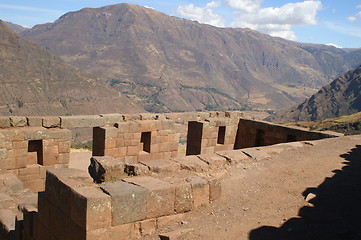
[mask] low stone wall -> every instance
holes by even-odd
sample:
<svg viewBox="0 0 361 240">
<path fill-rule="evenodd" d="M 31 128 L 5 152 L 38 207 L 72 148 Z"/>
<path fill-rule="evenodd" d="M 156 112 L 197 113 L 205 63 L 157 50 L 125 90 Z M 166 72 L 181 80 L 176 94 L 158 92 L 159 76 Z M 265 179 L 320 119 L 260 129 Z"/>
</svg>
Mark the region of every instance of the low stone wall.
<svg viewBox="0 0 361 240">
<path fill-rule="evenodd" d="M 139 236 L 143 234 L 137 226 L 153 224 L 154 229 L 159 218 L 188 211 L 217 199 L 220 195 L 220 186 L 215 178 L 207 177 L 190 177 L 183 181 L 169 183 L 156 178 L 145 176 L 127 178 L 120 181 L 98 185 L 93 183 L 92 179 L 84 172 L 73 169 L 54 169 L 47 172 L 45 192 L 38 195 L 38 220 L 33 222 L 32 226 L 25 226 L 35 230 L 32 239 L 64 239 L 71 240 L 88 239 L 120 239 L 128 239 L 132 236 Z"/>
<path fill-rule="evenodd" d="M 44 182 L 46 169 L 56 167 L 67 167 L 69 160 L 71 134 L 69 130 L 63 129 L 48 129 L 40 127 L 28 127 L 24 128 L 20 127 L 5 129 L 0 129 L 0 172 L 5 173 L 13 173 L 24 183 L 25 187 L 29 188 L 37 192 L 44 189 Z"/>
</svg>

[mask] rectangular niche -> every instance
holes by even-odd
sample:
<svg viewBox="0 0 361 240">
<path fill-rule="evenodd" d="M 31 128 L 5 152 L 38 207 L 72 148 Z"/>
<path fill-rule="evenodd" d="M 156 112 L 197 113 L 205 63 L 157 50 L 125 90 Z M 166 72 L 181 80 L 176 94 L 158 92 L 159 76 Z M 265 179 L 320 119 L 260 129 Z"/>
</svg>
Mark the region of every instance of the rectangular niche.
<svg viewBox="0 0 361 240">
<path fill-rule="evenodd" d="M 142 132 L 141 135 L 141 143 L 143 143 L 143 151 L 149 153 L 150 153 L 151 145 L 151 132 Z"/>
<path fill-rule="evenodd" d="M 28 152 L 31 153 L 37 153 L 32 155 L 33 157 L 34 155 L 36 159 L 32 161 L 31 162 L 31 163 L 36 164 L 43 165 L 43 141 L 41 140 L 29 140 L 28 143 Z M 29 163 L 29 160 L 28 161 Z"/>
<path fill-rule="evenodd" d="M 189 121 L 191 122 L 188 122 L 187 144 L 186 151 L 186 155 L 197 155 L 201 153 L 202 134 L 203 132 L 203 123 L 194 121 Z"/>
<path fill-rule="evenodd" d="M 217 143 L 217 144 L 221 144 L 224 145 L 225 141 L 226 127 L 227 126 L 219 126 L 218 132 Z"/>
</svg>

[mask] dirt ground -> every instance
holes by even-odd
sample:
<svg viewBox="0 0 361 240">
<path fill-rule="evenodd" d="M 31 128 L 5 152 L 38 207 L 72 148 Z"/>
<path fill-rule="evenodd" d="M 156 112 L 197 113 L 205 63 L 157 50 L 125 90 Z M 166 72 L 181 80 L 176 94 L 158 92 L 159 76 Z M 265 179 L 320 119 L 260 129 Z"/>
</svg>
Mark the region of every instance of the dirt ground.
<svg viewBox="0 0 361 240">
<path fill-rule="evenodd" d="M 211 204 L 178 216 L 166 224 L 161 225 L 158 233 L 142 238 L 145 240 L 158 239 L 159 232 L 167 232 L 175 230 L 188 229 L 193 229 L 181 239 L 242 239 L 257 240 L 288 239 L 292 240 L 325 239 L 361 239 L 361 135 L 308 142 L 301 148 L 284 151 L 278 154 L 272 154 L 271 158 L 258 161 L 243 162 L 224 172 L 222 179 L 222 198 Z M 307 196 L 314 199 L 306 201 Z"/>
<path fill-rule="evenodd" d="M 251 240 L 294 239 L 361 239 L 361 135 L 357 136 L 345 137 L 311 142 L 314 146 L 307 144 L 302 148 L 285 151 L 268 159 L 257 162 L 242 163 L 227 172 L 222 181 L 222 195 L 221 199 L 210 205 L 185 214 L 160 230 L 165 232 L 180 229 L 194 229 L 182 239 L 247 239 Z M 159 239 L 155 234 L 143 239 Z M 314 199 L 306 201 L 306 196 L 313 197 L 312 193 L 316 195 Z"/>
</svg>

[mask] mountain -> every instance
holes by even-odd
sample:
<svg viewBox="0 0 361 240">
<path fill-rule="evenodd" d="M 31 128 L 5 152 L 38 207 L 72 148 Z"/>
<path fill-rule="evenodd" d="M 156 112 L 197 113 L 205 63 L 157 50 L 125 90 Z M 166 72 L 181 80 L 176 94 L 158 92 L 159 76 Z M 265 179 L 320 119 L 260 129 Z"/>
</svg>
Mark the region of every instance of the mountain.
<svg viewBox="0 0 361 240">
<path fill-rule="evenodd" d="M 277 122 L 311 121 L 319 120 L 356 113 L 361 111 L 361 66 L 350 71 L 334 80 L 332 83 L 324 87 L 310 98 L 298 105 L 278 112 L 276 114 L 269 116 L 266 120 Z"/>
<path fill-rule="evenodd" d="M 120 112 L 139 112 L 145 110 L 136 105 L 100 80 L 66 63 L 58 57 L 54 56 L 43 48 L 27 41 L 21 38 L 1 21 L 0 23 L 0 115 L 55 115 L 88 114 Z"/>
<path fill-rule="evenodd" d="M 26 28 L 20 25 L 9 22 L 6 22 L 4 21 L 5 24 L 15 32 L 17 33 L 21 33 L 23 31 L 29 29 L 27 28 Z"/>
<path fill-rule="evenodd" d="M 141 103 L 150 111 L 185 111 L 210 109 L 277 109 L 289 106 L 309 96 L 339 75 L 352 68 L 344 59 L 349 52 L 331 46 L 303 44 L 265 35 L 249 29 L 219 28 L 163 14 L 152 9 L 129 4 L 118 4 L 99 8 L 86 8 L 79 11 L 67 13 L 53 23 L 38 25 L 21 33 L 23 37 L 46 48 L 66 61 L 105 80 L 114 88 Z"/>
</svg>

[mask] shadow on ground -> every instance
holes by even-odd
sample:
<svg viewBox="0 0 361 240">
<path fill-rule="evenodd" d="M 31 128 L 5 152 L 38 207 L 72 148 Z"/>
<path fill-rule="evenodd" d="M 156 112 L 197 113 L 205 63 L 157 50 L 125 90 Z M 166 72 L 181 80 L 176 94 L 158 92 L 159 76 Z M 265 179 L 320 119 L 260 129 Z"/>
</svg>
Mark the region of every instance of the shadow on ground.
<svg viewBox="0 0 361 240">
<path fill-rule="evenodd" d="M 316 197 L 310 201 L 314 207 L 302 207 L 299 212 L 299 217 L 290 219 L 279 228 L 270 226 L 265 226 L 252 230 L 249 235 L 250 240 L 305 240 L 311 239 L 316 240 L 324 239 L 331 240 L 335 239 L 340 240 L 361 239 L 361 145 L 358 145 L 347 153 L 340 156 L 345 159 L 345 166 L 340 170 L 334 170 L 335 175 L 331 178 L 326 178 L 324 182 L 316 188 L 309 188 L 304 191 L 304 197 L 311 193 L 316 194 Z"/>
</svg>

